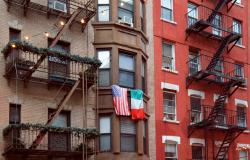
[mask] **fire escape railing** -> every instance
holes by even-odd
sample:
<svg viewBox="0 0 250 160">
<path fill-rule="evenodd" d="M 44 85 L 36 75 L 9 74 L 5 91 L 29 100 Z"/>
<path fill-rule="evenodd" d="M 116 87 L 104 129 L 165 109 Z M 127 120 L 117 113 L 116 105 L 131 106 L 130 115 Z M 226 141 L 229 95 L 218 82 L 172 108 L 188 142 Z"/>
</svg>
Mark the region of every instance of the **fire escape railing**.
<svg viewBox="0 0 250 160">
<path fill-rule="evenodd" d="M 187 27 L 186 32 L 189 34 L 193 32 L 199 33 L 209 38 L 214 38 L 221 39 L 233 33 L 235 33 L 234 30 L 236 26 L 233 26 L 233 17 L 226 15 L 209 8 L 201 5 L 194 8 L 187 13 L 186 12 L 187 22 Z M 211 15 L 215 15 L 216 16 L 211 16 Z"/>
<path fill-rule="evenodd" d="M 93 139 L 98 135 L 98 131 L 93 128 L 89 128 L 81 129 L 83 128 L 60 127 L 56 127 L 52 126 L 50 127 L 40 124 L 12 124 L 8 126 L 3 130 L 4 143 L 4 155 L 6 154 L 18 152 L 23 151 L 25 154 L 27 150 L 31 153 L 29 154 L 38 155 L 42 154 L 47 155 L 60 156 L 64 156 L 59 154 L 65 154 L 63 155 L 68 156 L 71 154 L 82 156 L 83 144 L 83 139 L 89 140 Z M 30 150 L 29 147 L 35 139 L 41 130 L 46 130 L 49 132 L 46 136 L 36 148 Z M 88 150 L 88 154 L 93 154 L 94 148 L 96 146 L 88 145 Z"/>
<path fill-rule="evenodd" d="M 221 109 L 219 114 L 215 119 L 213 122 L 209 121 L 209 116 L 213 109 L 213 106 L 205 105 L 200 105 L 202 106 L 197 107 L 201 109 L 193 109 L 189 111 L 190 123 L 189 123 L 191 127 L 194 126 L 198 125 L 202 126 L 206 125 L 210 125 L 213 127 L 225 127 L 226 129 L 230 128 L 234 128 L 237 127 L 245 129 L 247 126 L 247 118 L 246 113 L 239 112 L 235 110 L 231 110 L 223 108 L 224 109 Z"/>
<path fill-rule="evenodd" d="M 245 72 L 244 66 L 239 64 L 223 60 L 223 58 L 221 58 L 213 68 L 209 69 L 208 68 L 213 58 L 213 57 L 208 56 L 203 54 L 200 54 L 195 57 L 191 59 L 187 62 L 188 64 L 189 70 L 189 74 L 188 78 L 192 78 L 198 80 L 202 79 L 202 75 L 206 74 L 206 80 L 214 82 L 220 84 L 226 84 L 232 81 L 238 81 L 239 83 L 242 87 L 244 86 L 246 81 L 244 75 L 246 75 Z"/>
</svg>

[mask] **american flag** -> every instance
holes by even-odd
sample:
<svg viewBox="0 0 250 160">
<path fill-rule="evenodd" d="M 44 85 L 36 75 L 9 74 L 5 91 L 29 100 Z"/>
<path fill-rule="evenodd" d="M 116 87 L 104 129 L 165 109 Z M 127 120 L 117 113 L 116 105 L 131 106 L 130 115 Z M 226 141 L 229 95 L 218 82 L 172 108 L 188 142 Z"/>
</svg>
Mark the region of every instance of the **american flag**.
<svg viewBox="0 0 250 160">
<path fill-rule="evenodd" d="M 130 109 L 128 105 L 127 90 L 126 88 L 122 88 L 116 85 L 112 85 L 112 88 L 113 100 L 116 113 L 118 115 L 128 116 L 131 115 Z"/>
</svg>

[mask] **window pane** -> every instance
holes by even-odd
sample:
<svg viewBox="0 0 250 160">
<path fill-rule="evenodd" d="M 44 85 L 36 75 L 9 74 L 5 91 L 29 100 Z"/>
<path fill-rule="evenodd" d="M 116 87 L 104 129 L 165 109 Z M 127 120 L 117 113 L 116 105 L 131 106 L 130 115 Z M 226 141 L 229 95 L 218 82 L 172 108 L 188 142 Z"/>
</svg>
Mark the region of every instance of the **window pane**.
<svg viewBox="0 0 250 160">
<path fill-rule="evenodd" d="M 136 150 L 136 136 L 134 135 L 128 135 L 122 134 L 121 137 L 121 151 L 126 152 L 132 152 Z"/>
<path fill-rule="evenodd" d="M 103 133 L 111 133 L 111 125 L 110 127 L 111 122 L 111 118 L 109 117 L 100 117 L 100 131 L 101 135 Z"/>
<path fill-rule="evenodd" d="M 161 0 L 161 6 L 166 7 L 164 8 L 172 9 L 172 0 Z"/>
<path fill-rule="evenodd" d="M 106 151 L 110 151 L 111 149 L 111 135 L 109 134 L 105 135 L 100 135 L 100 151 L 105 152 Z"/>
<path fill-rule="evenodd" d="M 173 19 L 172 10 L 165 8 L 161 8 L 161 15 L 162 13 L 161 18 L 172 21 Z"/>
<path fill-rule="evenodd" d="M 21 113 L 21 105 L 17 104 L 10 104 L 9 113 L 9 123 L 12 124 L 20 124 L 21 122 L 20 111 Z"/>
<path fill-rule="evenodd" d="M 109 0 L 98 0 L 98 4 L 109 4 Z"/>
<path fill-rule="evenodd" d="M 98 20 L 101 21 L 109 21 L 109 20 L 110 14 L 109 16 L 110 11 L 109 6 L 98 6 Z"/>
<path fill-rule="evenodd" d="M 119 16 L 118 14 L 120 20 L 122 20 L 124 22 L 131 24 L 133 23 L 133 12 L 126 10 L 122 8 L 119 8 L 119 14 L 118 12 Z"/>
<path fill-rule="evenodd" d="M 134 88 L 134 87 L 135 83 L 134 85 L 135 76 L 134 72 L 121 71 L 120 69 L 119 78 L 119 83 L 121 86 L 125 86 L 130 88 Z"/>
<path fill-rule="evenodd" d="M 239 154 L 239 159 L 242 160 L 248 160 L 248 155 L 247 151 L 240 151 Z"/>
<path fill-rule="evenodd" d="M 203 147 L 201 146 L 192 146 L 192 159 L 197 160 L 202 160 L 203 156 Z"/>
<path fill-rule="evenodd" d="M 108 70 L 99 70 L 99 85 L 102 86 L 109 86 L 110 84 L 110 71 Z"/>
<path fill-rule="evenodd" d="M 135 67 L 134 66 L 134 56 L 131 55 L 121 54 L 119 56 L 119 68 L 122 69 L 128 70 L 130 71 L 134 71 Z"/>
<path fill-rule="evenodd" d="M 168 158 L 168 160 L 177 158 L 177 144 L 173 142 L 167 142 L 165 148 L 165 156 L 167 160 Z"/>
<path fill-rule="evenodd" d="M 110 68 L 110 51 L 98 51 L 98 59 L 102 62 L 102 66 L 101 64 L 100 68 Z"/>
<path fill-rule="evenodd" d="M 134 0 L 119 0 L 119 4 L 118 4 L 120 8 L 123 8 L 127 10 L 132 11 L 134 10 Z"/>
<path fill-rule="evenodd" d="M 194 110 L 201 111 L 201 98 L 195 97 L 190 97 L 190 99 L 191 109 Z"/>
</svg>

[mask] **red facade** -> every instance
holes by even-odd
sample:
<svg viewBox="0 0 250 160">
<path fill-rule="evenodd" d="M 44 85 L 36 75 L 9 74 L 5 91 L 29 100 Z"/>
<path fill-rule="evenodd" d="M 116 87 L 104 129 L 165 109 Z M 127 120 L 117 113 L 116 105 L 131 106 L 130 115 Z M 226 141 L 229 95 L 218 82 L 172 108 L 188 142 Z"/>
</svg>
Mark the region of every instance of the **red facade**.
<svg viewBox="0 0 250 160">
<path fill-rule="evenodd" d="M 241 0 L 240 4 L 233 2 L 235 1 L 225 0 L 225 4 L 219 4 L 220 0 L 165 0 L 154 0 L 153 12 L 154 14 L 154 34 L 155 90 L 156 138 L 157 160 L 168 159 L 166 158 L 176 157 L 181 160 L 190 159 L 195 159 L 195 145 L 202 146 L 202 158 L 207 160 L 218 159 L 225 159 L 236 160 L 240 157 L 247 159 L 250 157 L 249 153 L 250 136 L 248 130 L 250 127 L 250 111 L 248 107 L 249 91 L 249 50 L 248 46 L 249 32 L 249 18 L 250 13 L 248 0 Z M 176 143 L 177 149 L 176 151 L 177 155 L 173 155 L 172 141 Z M 200 103 L 198 107 L 199 114 L 193 112 L 192 107 Z M 197 11 L 192 11 L 192 7 L 197 7 Z M 197 74 L 191 74 L 193 68 Z M 223 102 L 219 102 L 218 97 L 222 99 Z M 223 93 L 227 96 L 223 100 Z M 231 34 L 232 39 L 227 41 Z M 166 143 L 171 143 L 168 147 Z M 175 96 L 168 95 L 168 93 L 172 94 Z M 196 150 L 198 155 L 199 149 Z M 239 30 L 239 34 L 235 33 Z"/>
</svg>

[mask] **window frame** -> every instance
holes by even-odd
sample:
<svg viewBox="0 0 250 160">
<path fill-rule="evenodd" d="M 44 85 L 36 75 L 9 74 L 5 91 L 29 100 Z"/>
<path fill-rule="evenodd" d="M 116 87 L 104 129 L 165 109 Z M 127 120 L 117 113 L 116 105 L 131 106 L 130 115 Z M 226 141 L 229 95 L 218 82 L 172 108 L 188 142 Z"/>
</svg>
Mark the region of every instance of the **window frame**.
<svg viewBox="0 0 250 160">
<path fill-rule="evenodd" d="M 176 94 L 177 96 L 176 92 L 165 90 L 163 92 L 163 115 L 165 120 L 170 121 L 177 121 L 177 103 L 176 105 L 177 100 L 176 102 L 177 99 Z M 164 103 L 164 101 L 167 99 L 164 98 L 164 94 L 173 94 L 174 95 L 174 99 L 175 107 L 174 105 L 175 109 L 174 107 L 174 113 L 169 113 L 165 112 L 165 107 L 166 107 Z M 171 119 L 167 118 L 169 114 L 174 115 L 174 119 Z"/>
<path fill-rule="evenodd" d="M 9 124 L 21 124 L 21 104 L 11 103 L 9 103 Z M 17 110 L 18 118 L 19 116 L 19 121 L 18 122 L 10 120 L 13 118 L 11 118 L 13 115 L 12 111 L 11 113 L 11 108 L 13 108 Z M 15 115 L 14 116 L 15 118 Z"/>
<path fill-rule="evenodd" d="M 100 48 L 96 49 L 96 56 L 99 60 L 99 52 L 104 52 L 108 51 L 109 53 L 109 68 L 103 68 L 99 67 L 99 74 L 100 74 L 100 71 L 108 71 L 109 73 L 109 81 L 107 85 L 100 85 L 99 80 L 98 85 L 101 87 L 106 87 L 111 85 L 111 78 L 112 72 L 111 74 L 112 62 L 112 49 L 108 48 Z M 99 75 L 98 76 L 100 79 L 100 75 Z"/>
<path fill-rule="evenodd" d="M 242 28 L 243 30 L 242 26 L 243 27 L 242 23 L 243 22 L 237 19 L 233 19 L 233 25 L 232 23 L 233 27 L 233 32 L 238 33 L 236 34 L 241 34 L 243 37 L 243 33 L 242 30 L 243 32 Z M 243 38 L 242 37 L 237 41 L 236 45 L 241 45 L 239 46 L 243 45 Z M 240 30 L 235 30 L 238 29 Z M 238 27 L 235 27 L 236 26 Z"/>
<path fill-rule="evenodd" d="M 203 110 L 202 101 L 202 97 L 199 95 L 191 95 L 189 99 L 190 99 L 190 103 L 191 117 L 191 121 L 190 122 L 195 124 L 195 123 L 198 123 L 202 121 L 203 116 L 206 116 L 204 115 L 203 114 Z M 200 101 L 200 110 L 193 109 L 192 106 L 192 101 L 191 100 L 192 98 L 197 99 L 201 100 Z M 198 113 L 199 122 L 198 120 L 197 122 L 194 120 L 195 121 L 192 120 L 193 116 L 193 113 L 197 114 Z"/>
<path fill-rule="evenodd" d="M 202 156 L 202 160 L 204 159 L 205 152 L 204 149 L 204 145 L 200 143 L 194 143 L 191 145 L 192 153 L 192 160 L 196 160 L 193 156 L 193 147 L 201 147 L 202 151 L 202 155 L 200 156 Z M 199 158 L 198 160 L 200 160 Z"/>
<path fill-rule="evenodd" d="M 145 58 L 142 57 L 141 68 L 141 86 L 142 84 L 141 88 L 144 93 L 148 92 L 147 91 L 147 71 L 146 73 L 147 69 L 147 63 L 145 62 L 147 62 Z M 144 72 L 144 76 L 142 73 L 142 68 Z"/>
<path fill-rule="evenodd" d="M 122 50 L 119 51 L 118 60 L 118 65 L 119 73 L 118 71 L 119 76 L 117 77 L 119 77 L 118 82 L 119 80 L 119 85 L 123 87 L 131 88 L 135 88 L 136 86 L 135 82 L 136 78 L 136 55 L 130 52 Z M 120 55 L 124 55 L 130 57 L 132 57 L 134 66 L 133 71 L 131 70 L 120 68 Z M 121 84 L 120 79 L 120 72 L 126 73 L 133 74 L 133 86 L 128 86 Z"/>
<path fill-rule="evenodd" d="M 175 56 L 175 44 L 171 42 L 165 41 L 163 41 L 162 44 L 162 68 L 165 69 L 172 71 L 176 71 Z M 166 55 L 164 55 L 164 45 L 172 46 L 171 47 L 171 56 L 173 57 L 169 57 Z M 167 58 L 171 59 L 170 62 L 171 60 L 171 64 L 167 64 L 167 60 L 166 61 L 165 63 L 164 61 L 164 59 L 169 59 Z M 166 62 L 166 66 L 164 66 L 164 62 L 165 64 Z M 171 66 L 168 68 L 167 65 Z"/>
<path fill-rule="evenodd" d="M 124 18 L 119 16 L 120 10 L 127 11 L 125 12 L 130 12 L 132 19 L 132 23 L 131 21 L 130 27 L 134 27 L 135 21 L 135 17 L 136 19 L 135 14 L 135 0 L 131 0 L 133 1 L 133 5 L 132 9 L 133 7 L 132 11 L 128 9 L 124 8 L 119 5 L 119 2 L 120 4 L 122 0 L 118 0 L 118 2 L 117 9 L 118 7 L 117 11 L 117 15 L 118 19 L 120 22 L 124 22 L 123 19 Z M 127 2 L 122 2 L 125 3 Z"/>
<path fill-rule="evenodd" d="M 238 105 L 236 106 L 237 114 L 237 125 L 243 127 L 247 127 L 247 114 L 246 107 L 244 106 Z M 240 117 L 242 114 L 244 114 L 244 126 L 242 126 L 242 125 L 239 121 L 239 120 L 243 120 L 243 118 Z M 243 113 L 241 112 L 240 113 L 239 109 L 243 110 Z"/>
<path fill-rule="evenodd" d="M 161 19 L 172 22 L 174 22 L 174 3 L 173 5 L 174 1 L 175 0 L 169 0 L 171 4 L 171 8 L 167 8 L 167 7 L 163 5 L 164 1 L 165 0 L 161 0 Z M 168 19 L 163 17 L 163 10 L 166 10 L 171 12 L 171 19 Z"/>
<path fill-rule="evenodd" d="M 99 4 L 99 0 L 97 0 L 97 14 L 98 12 L 97 16 L 97 20 L 100 22 L 109 22 L 111 18 L 111 14 L 110 16 L 111 11 L 110 13 L 111 9 L 110 0 L 107 1 L 110 1 L 106 4 Z M 102 6 L 107 7 L 108 7 L 108 20 L 100 20 L 99 14 L 101 14 L 99 7 L 104 7 Z"/>
<path fill-rule="evenodd" d="M 240 150 L 239 153 L 239 160 L 241 160 L 242 158 L 246 159 L 245 158 L 248 160 L 249 156 L 249 154 L 247 150 Z M 245 152 L 246 153 L 246 157 L 240 157 L 240 152 Z"/>
<path fill-rule="evenodd" d="M 178 143 L 176 141 L 166 140 L 165 143 L 165 160 L 172 160 L 173 159 L 178 160 Z M 175 152 L 176 156 L 174 157 L 168 157 L 166 156 L 167 152 L 166 153 L 167 147 L 167 145 L 175 145 Z"/>
<path fill-rule="evenodd" d="M 140 17 L 141 29 L 144 33 L 145 31 L 145 9 L 146 11 L 145 6 L 145 2 L 142 0 L 140 0 Z"/>
<path fill-rule="evenodd" d="M 194 24 L 198 21 L 199 17 L 199 14 L 198 5 L 194 3 L 190 2 L 188 2 L 188 15 L 187 13 L 188 21 L 188 27 L 192 26 Z M 195 16 L 189 14 L 192 12 L 196 13 L 194 14 Z M 189 7 L 191 5 L 195 8 L 189 8 Z M 192 10 L 189 10 L 190 9 Z"/>
<path fill-rule="evenodd" d="M 15 40 L 21 40 L 21 30 L 13 28 L 9 28 L 9 41 Z M 14 40 L 12 34 L 13 34 L 17 36 L 17 38 L 15 39 Z"/>
<path fill-rule="evenodd" d="M 113 131 L 112 124 L 112 116 L 108 114 L 103 114 L 105 115 L 100 115 L 99 118 L 99 127 L 100 131 L 99 144 L 99 151 L 102 152 L 111 152 L 112 150 L 112 129 Z M 101 128 L 100 130 L 101 126 L 101 122 L 100 124 L 101 117 L 108 117 L 110 121 L 110 133 L 101 133 Z M 110 149 L 106 151 L 101 150 L 101 140 L 100 140 L 102 135 L 109 135 L 110 137 Z"/>
</svg>

